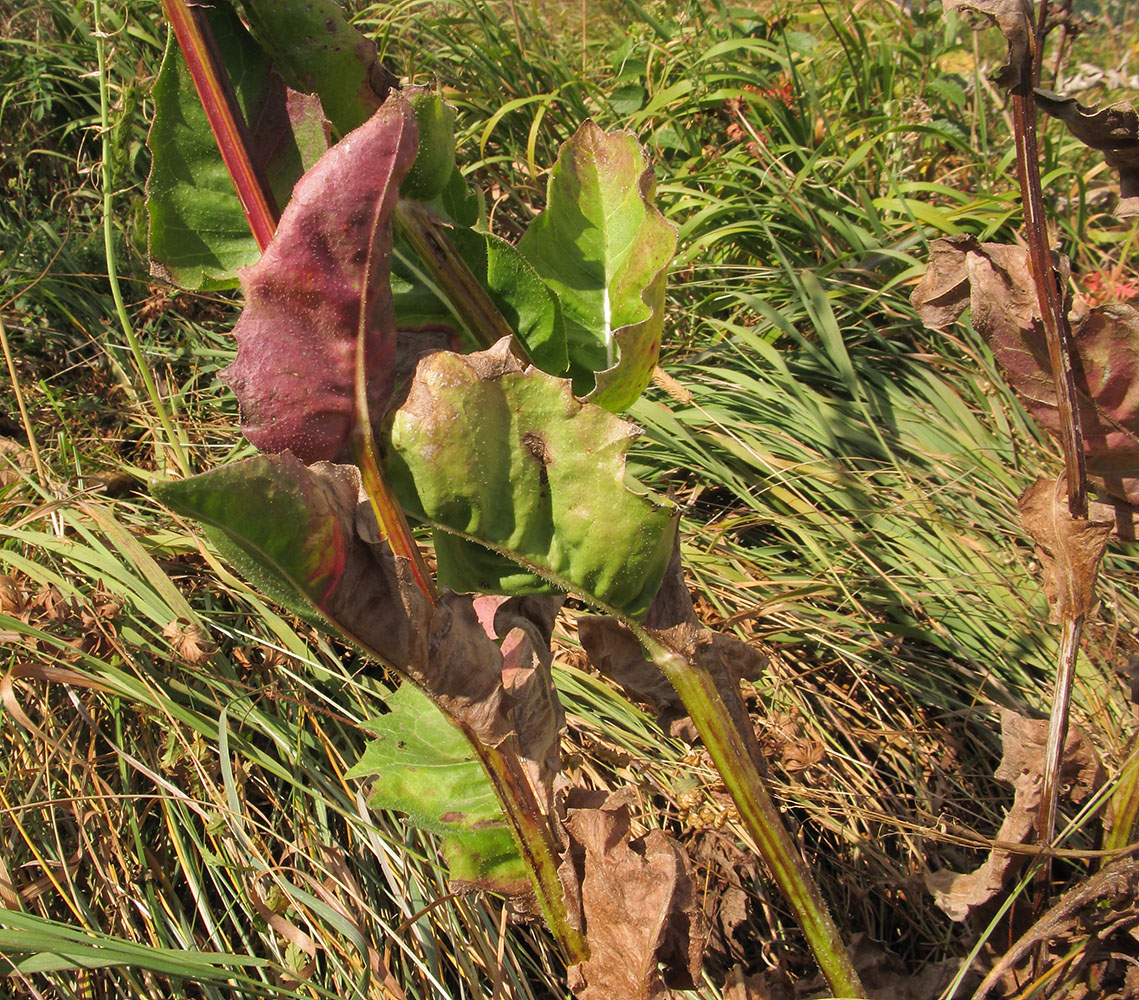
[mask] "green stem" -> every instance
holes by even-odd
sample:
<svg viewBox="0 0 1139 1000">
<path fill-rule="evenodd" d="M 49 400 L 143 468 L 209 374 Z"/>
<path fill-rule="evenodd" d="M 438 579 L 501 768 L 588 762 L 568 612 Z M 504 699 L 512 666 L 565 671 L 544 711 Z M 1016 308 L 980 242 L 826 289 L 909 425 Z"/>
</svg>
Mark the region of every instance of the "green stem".
<svg viewBox="0 0 1139 1000">
<path fill-rule="evenodd" d="M 397 204 L 393 217 L 396 230 L 411 246 L 437 285 L 443 292 L 479 347 L 486 348 L 504 337 L 514 337 L 514 332 L 485 289 L 447 238 L 445 227 L 426 206 L 413 200 L 401 199 Z"/>
<path fill-rule="evenodd" d="M 709 670 L 665 645 L 642 627 L 632 627 L 653 662 L 666 674 L 690 715 L 749 832 L 788 903 L 835 997 L 849 998 L 867 996 L 837 928 L 807 865 L 787 830 L 745 742 L 745 738 L 731 716 Z"/>
<path fill-rule="evenodd" d="M 1120 851 L 1133 845 L 1139 837 L 1139 742 L 1136 742 L 1120 773 L 1116 788 L 1112 795 L 1110 809 L 1113 819 L 1112 828 L 1105 838 L 1103 846 L 1106 852 Z"/>
<path fill-rule="evenodd" d="M 475 749 L 502 806 L 516 844 L 528 869 L 539 907 L 568 964 L 575 965 L 589 958 L 589 948 L 582 934 L 570 924 L 563 887 L 558 875 L 558 854 L 549 822 L 541 810 L 523 770 L 512 740 L 507 742 L 507 752 L 482 744 L 472 732 L 463 731 Z"/>
<path fill-rule="evenodd" d="M 112 216 L 113 200 L 112 154 L 109 115 L 108 72 L 105 37 L 102 25 L 101 0 L 93 0 L 93 23 L 99 78 L 101 144 L 101 178 L 104 248 L 108 279 L 117 316 L 134 362 L 143 381 L 147 394 L 165 434 L 167 443 L 182 474 L 188 474 L 190 467 L 180 436 L 176 432 L 143 353 L 126 310 L 117 274 Z"/>
</svg>

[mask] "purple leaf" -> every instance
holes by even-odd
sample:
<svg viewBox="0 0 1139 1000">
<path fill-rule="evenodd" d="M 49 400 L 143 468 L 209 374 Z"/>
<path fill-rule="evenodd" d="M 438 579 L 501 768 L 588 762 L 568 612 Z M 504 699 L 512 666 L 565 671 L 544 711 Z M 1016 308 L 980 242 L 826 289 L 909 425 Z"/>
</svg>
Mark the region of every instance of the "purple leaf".
<svg viewBox="0 0 1139 1000">
<path fill-rule="evenodd" d="M 395 321 L 390 291 L 391 219 L 400 183 L 415 159 L 417 143 L 416 121 L 407 101 L 394 93 L 372 118 L 329 150 L 298 183 L 272 242 L 259 262 L 238 272 L 247 302 L 234 331 L 239 347 L 236 361 L 221 374 L 240 399 L 244 435 L 258 448 L 266 452 L 292 451 L 307 463 L 338 458 L 361 415 L 381 416 L 391 390 L 395 342 Z M 356 400 L 357 379 L 366 389 L 366 400 Z"/>
</svg>

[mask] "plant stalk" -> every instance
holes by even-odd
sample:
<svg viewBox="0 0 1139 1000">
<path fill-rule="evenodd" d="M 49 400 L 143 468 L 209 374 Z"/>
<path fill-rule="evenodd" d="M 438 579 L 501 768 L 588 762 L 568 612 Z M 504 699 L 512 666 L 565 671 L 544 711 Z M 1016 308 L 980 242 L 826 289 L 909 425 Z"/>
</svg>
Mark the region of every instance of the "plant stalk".
<svg viewBox="0 0 1139 1000">
<path fill-rule="evenodd" d="M 464 729 L 465 734 L 477 753 L 501 804 L 516 844 L 526 864 L 540 909 L 568 964 L 575 965 L 589 958 L 589 948 L 582 933 L 571 925 L 565 902 L 564 888 L 558 875 L 558 851 L 554 843 L 550 823 L 541 810 L 523 770 L 512 738 L 508 743 L 506 752 L 482 744 L 474 734 Z"/>
<path fill-rule="evenodd" d="M 108 279 L 118 319 L 130 352 L 155 412 L 162 427 L 176 464 L 182 474 L 188 474 L 190 469 L 189 461 L 141 348 L 126 308 L 117 273 L 113 225 L 113 179 L 111 171 L 111 144 L 109 115 L 108 70 L 105 36 L 102 26 L 102 0 L 93 0 L 93 22 L 99 81 L 101 147 L 101 174 L 104 250 Z"/>
<path fill-rule="evenodd" d="M 204 7 L 190 5 L 186 0 L 163 0 L 163 8 L 187 65 L 200 102 L 259 249 L 264 252 L 275 231 L 280 212 L 263 172 L 256 167 L 252 155 L 252 139 L 212 33 Z"/>
<path fill-rule="evenodd" d="M 514 332 L 485 289 L 447 238 L 445 227 L 425 205 L 408 199 L 399 199 L 393 217 L 395 230 L 406 239 L 439 287 L 443 291 L 480 348 L 490 347 L 503 337 L 514 337 Z M 516 336 L 513 343 L 520 344 Z"/>
<path fill-rule="evenodd" d="M 652 660 L 666 674 L 689 713 L 748 830 L 798 922 L 835 997 L 845 998 L 867 996 L 837 927 L 806 864 L 786 828 L 737 725 L 733 721 L 710 673 L 702 666 L 665 645 L 639 625 L 633 629 Z"/>
</svg>

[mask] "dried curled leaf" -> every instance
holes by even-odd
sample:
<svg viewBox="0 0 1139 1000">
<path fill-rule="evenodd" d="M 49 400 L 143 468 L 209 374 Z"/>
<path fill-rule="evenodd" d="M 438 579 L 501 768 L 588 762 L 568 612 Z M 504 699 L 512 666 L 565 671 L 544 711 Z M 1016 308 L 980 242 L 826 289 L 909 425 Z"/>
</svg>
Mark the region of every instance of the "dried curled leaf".
<svg viewBox="0 0 1139 1000">
<path fill-rule="evenodd" d="M 1091 613 L 1097 604 L 1095 597 L 1095 584 L 1100 562 L 1115 524 L 1114 516 L 1095 520 L 1096 511 L 1091 509 L 1089 519 L 1076 519 L 1071 514 L 1063 482 L 1038 479 L 1018 500 L 1022 523 L 1033 539 L 1044 571 L 1044 585 L 1050 611 L 1049 621 L 1055 624 Z M 1110 514 L 1112 510 L 1102 505 L 1093 505 Z"/>
<path fill-rule="evenodd" d="M 1123 219 L 1139 216 L 1139 114 L 1129 102 L 1120 102 L 1103 108 L 1084 106 L 1075 100 L 1045 91 L 1036 90 L 1037 104 L 1048 114 L 1063 121 L 1074 136 L 1090 147 L 1102 152 L 1108 165 L 1118 173 L 1120 182 L 1120 201 L 1116 208 L 1116 215 Z"/>
<path fill-rule="evenodd" d="M 336 459 L 341 454 L 361 411 L 355 394 L 358 381 L 365 386 L 367 410 L 376 420 L 382 415 L 391 390 L 396 331 L 389 278 L 391 251 L 390 220 L 400 185 L 416 154 L 416 121 L 408 103 L 395 94 L 368 122 L 333 146 L 297 184 L 274 237 L 260 261 L 239 273 L 247 304 L 234 330 L 239 354 L 222 376 L 240 398 L 244 435 L 263 452 L 290 450 L 305 462 Z"/>
<path fill-rule="evenodd" d="M 911 298 L 924 324 L 932 329 L 946 329 L 968 307 L 974 329 L 986 340 L 1009 380 L 1042 426 L 1057 437 L 1060 429 L 1052 370 L 1025 249 L 980 241 L 971 236 L 956 236 L 933 243 L 927 272 Z M 1074 380 L 1089 476 L 1095 477 L 1109 495 L 1130 504 L 1139 504 L 1139 311 L 1125 304 L 1111 303 L 1092 309 L 1071 312 Z M 1128 512 L 1121 510 L 1116 515 L 1124 521 Z"/>
<path fill-rule="evenodd" d="M 1001 714 L 1003 758 L 994 776 L 1014 786 L 1014 801 L 994 839 L 1001 844 L 1027 843 L 1033 835 L 1041 803 L 1042 769 L 1048 725 L 1047 720 L 1031 720 L 1005 708 Z M 925 881 L 938 906 L 955 921 L 965 921 L 974 910 L 987 904 L 1001 894 L 1023 866 L 1028 856 L 994 846 L 985 862 L 971 873 L 961 874 L 945 870 L 926 874 Z M 1080 802 L 1103 781 L 1103 772 L 1094 750 L 1076 726 L 1071 726 L 1065 743 L 1060 778 L 1071 801 Z"/>
<path fill-rule="evenodd" d="M 1025 75 L 1030 71 L 1034 47 L 1033 10 L 1032 0 L 944 0 L 943 7 L 945 11 L 961 9 L 981 14 L 993 21 L 1005 37 L 1008 47 L 1008 61 L 994 73 L 994 80 L 1004 87 L 1015 88 L 1025 81 Z"/>
<path fill-rule="evenodd" d="M 684 849 L 661 830 L 652 830 L 643 837 L 631 839 L 628 800 L 623 794 L 574 789 L 568 795 L 564 825 L 570 842 L 561 870 L 563 881 L 580 893 L 582 926 L 590 945 L 590 958 L 570 970 L 570 986 L 579 1000 L 655 1000 L 669 996 L 669 988 L 692 989 L 700 978 L 705 927 L 690 863 Z"/>
</svg>

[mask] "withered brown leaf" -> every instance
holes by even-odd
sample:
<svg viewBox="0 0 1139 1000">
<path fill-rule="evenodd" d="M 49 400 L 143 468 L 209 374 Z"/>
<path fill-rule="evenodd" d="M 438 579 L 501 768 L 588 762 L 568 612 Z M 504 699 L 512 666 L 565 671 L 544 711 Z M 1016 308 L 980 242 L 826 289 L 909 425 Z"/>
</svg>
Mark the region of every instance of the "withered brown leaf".
<svg viewBox="0 0 1139 1000">
<path fill-rule="evenodd" d="M 1040 478 L 1018 498 L 1022 524 L 1034 540 L 1037 555 L 1043 567 L 1044 587 L 1049 606 L 1049 621 L 1055 625 L 1090 613 L 1096 608 L 1095 582 L 1106 545 L 1115 525 L 1114 516 L 1094 520 L 1098 510 L 1089 510 L 1089 519 L 1076 519 L 1070 512 L 1064 482 Z M 1110 514 L 1112 510 L 1104 505 L 1092 505 Z"/>
<path fill-rule="evenodd" d="M 1008 61 L 994 73 L 995 82 L 1003 86 L 1012 88 L 1023 82 L 1023 72 L 1030 68 L 1034 45 L 1033 18 L 1033 0 L 943 0 L 943 10 L 962 9 L 984 15 L 995 23 L 1005 37 L 1008 47 Z"/>
<path fill-rule="evenodd" d="M 1139 215 L 1139 114 L 1129 102 L 1121 102 L 1105 107 L 1087 107 L 1076 100 L 1045 91 L 1036 90 L 1037 104 L 1048 114 L 1063 121 L 1073 135 L 1088 146 L 1102 152 L 1108 165 L 1118 173 L 1120 184 L 1120 198 L 1115 214 L 1121 218 L 1130 218 Z"/>
<path fill-rule="evenodd" d="M 652 830 L 642 837 L 632 838 L 627 793 L 611 793 L 573 789 L 567 797 L 564 826 L 571 844 L 562 865 L 563 880 L 580 891 L 582 925 L 590 946 L 590 958 L 570 970 L 570 987 L 580 1000 L 661 1000 L 669 995 L 669 988 L 692 989 L 699 980 L 705 932 L 703 917 L 689 860 L 683 848 L 661 830 Z"/>
</svg>

